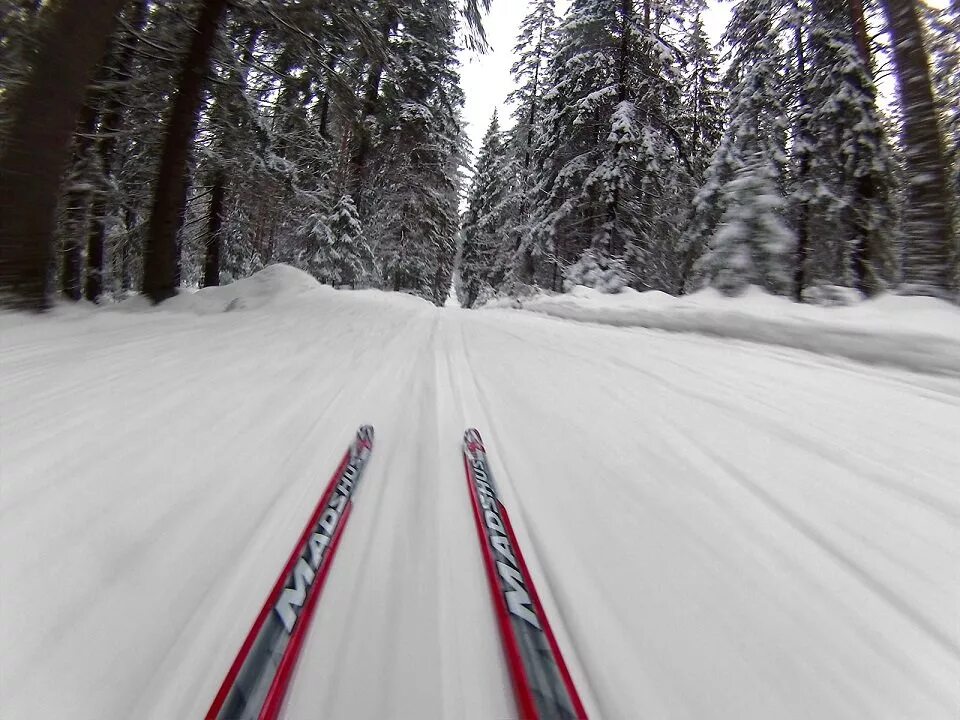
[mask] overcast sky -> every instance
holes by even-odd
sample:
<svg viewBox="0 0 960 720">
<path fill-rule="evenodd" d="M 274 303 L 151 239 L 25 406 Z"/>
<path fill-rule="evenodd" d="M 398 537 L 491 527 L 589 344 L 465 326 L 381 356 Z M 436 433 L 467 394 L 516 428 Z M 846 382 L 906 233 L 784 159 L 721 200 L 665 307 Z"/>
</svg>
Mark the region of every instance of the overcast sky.
<svg viewBox="0 0 960 720">
<path fill-rule="evenodd" d="M 465 119 L 468 123 L 467 132 L 471 140 L 473 148 L 477 149 L 495 108 L 500 108 L 501 125 L 505 127 L 510 124 L 509 109 L 504 106 L 504 99 L 512 88 L 510 69 L 514 61 L 513 50 L 522 20 L 528 11 L 531 3 L 526 0 L 493 0 L 491 10 L 485 21 L 485 26 L 492 50 L 482 55 L 466 51 L 460 53 L 462 86 L 466 94 Z M 713 40 L 717 41 L 722 33 L 730 8 L 728 4 L 720 4 L 714 0 L 708 12 L 707 28 Z M 561 16 L 569 4 L 569 0 L 557 0 L 557 11 Z"/>
</svg>

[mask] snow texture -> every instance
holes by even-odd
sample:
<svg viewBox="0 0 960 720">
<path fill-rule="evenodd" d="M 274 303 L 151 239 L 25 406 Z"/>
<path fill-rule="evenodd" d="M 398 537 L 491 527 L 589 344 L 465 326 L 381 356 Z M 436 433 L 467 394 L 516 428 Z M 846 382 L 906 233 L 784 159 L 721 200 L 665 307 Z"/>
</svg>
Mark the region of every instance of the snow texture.
<svg viewBox="0 0 960 720">
<path fill-rule="evenodd" d="M 202 717 L 348 440 L 363 421 L 376 425 L 377 442 L 291 688 L 285 718 L 510 718 L 515 714 L 473 523 L 459 449 L 463 427 L 478 426 L 487 443 L 493 470 L 578 688 L 593 718 L 955 719 L 960 696 L 958 533 L 960 525 L 960 381 L 699 336 L 573 323 L 515 311 L 439 308 L 407 295 L 319 288 L 291 269 L 273 267 L 237 285 L 177 298 L 156 310 L 71 308 L 40 317 L 0 313 L 0 471 L 0 705 L 4 719 L 161 720 Z M 930 303 L 908 312 L 910 323 L 940 322 L 943 309 Z M 860 308 L 899 323 L 900 299 Z M 674 302 L 649 298 L 646 314 L 665 318 Z"/>
</svg>

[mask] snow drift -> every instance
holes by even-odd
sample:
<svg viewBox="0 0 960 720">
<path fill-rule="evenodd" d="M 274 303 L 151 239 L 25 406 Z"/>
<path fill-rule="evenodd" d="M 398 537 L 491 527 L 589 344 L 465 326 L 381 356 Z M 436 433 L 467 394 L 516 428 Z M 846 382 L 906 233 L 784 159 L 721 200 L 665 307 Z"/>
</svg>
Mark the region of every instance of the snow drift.
<svg viewBox="0 0 960 720">
<path fill-rule="evenodd" d="M 323 287 L 314 277 L 303 271 L 285 264 L 273 264 L 248 277 L 223 286 L 209 287 L 194 291 L 182 290 L 179 294 L 154 307 L 145 296 L 137 296 L 120 303 L 116 308 L 131 311 L 147 310 L 154 308 L 164 311 L 191 312 L 202 315 L 258 308 L 295 298 L 303 293 L 313 291 Z"/>
<path fill-rule="evenodd" d="M 796 303 L 754 288 L 741 297 L 730 298 L 710 288 L 685 297 L 674 297 L 658 291 L 642 292 L 627 289 L 613 296 L 580 285 L 566 295 L 538 295 L 528 299 L 493 302 L 485 307 L 511 307 L 566 319 L 610 325 L 696 333 L 783 346 L 851 359 L 872 364 L 887 365 L 921 372 L 960 376 L 960 308 L 944 301 L 931 298 L 887 295 L 846 307 L 827 307 Z"/>
</svg>

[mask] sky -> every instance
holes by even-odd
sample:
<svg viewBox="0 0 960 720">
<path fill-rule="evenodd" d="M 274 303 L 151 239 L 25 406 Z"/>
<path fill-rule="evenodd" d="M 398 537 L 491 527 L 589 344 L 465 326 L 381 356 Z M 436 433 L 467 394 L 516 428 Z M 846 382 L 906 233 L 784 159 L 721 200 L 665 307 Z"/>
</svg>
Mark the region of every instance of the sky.
<svg viewBox="0 0 960 720">
<path fill-rule="evenodd" d="M 491 10 L 485 21 L 486 32 L 492 49 L 484 55 L 465 50 L 461 52 L 461 83 L 466 95 L 465 117 L 467 129 L 474 151 L 479 147 L 483 135 L 489 124 L 494 109 L 500 108 L 501 128 L 511 126 L 510 110 L 503 102 L 513 86 L 510 69 L 514 61 L 513 50 L 521 23 L 532 3 L 527 0 L 493 0 Z M 713 0 L 710 4 L 706 25 L 712 39 L 716 42 L 722 33 L 731 7 Z M 557 0 L 557 13 L 562 16 L 571 0 Z"/>
</svg>

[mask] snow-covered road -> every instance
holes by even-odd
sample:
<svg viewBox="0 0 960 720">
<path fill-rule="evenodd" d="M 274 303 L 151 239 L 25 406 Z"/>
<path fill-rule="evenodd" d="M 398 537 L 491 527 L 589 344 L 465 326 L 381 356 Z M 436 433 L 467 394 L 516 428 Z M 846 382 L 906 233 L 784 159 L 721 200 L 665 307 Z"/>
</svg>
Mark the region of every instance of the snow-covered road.
<svg viewBox="0 0 960 720">
<path fill-rule="evenodd" d="M 408 296 L 323 289 L 253 309 L 209 315 L 98 311 L 34 320 L 0 317 L 0 716 L 13 719 L 177 720 L 202 716 L 356 425 L 374 423 L 377 441 L 290 691 L 287 718 L 507 718 L 514 712 L 458 452 L 463 428 L 473 424 L 483 432 L 501 491 L 579 690 L 593 716 L 608 718 L 956 719 L 960 703 L 960 380 L 865 366 L 788 349 L 656 331 L 593 326 L 505 310 L 438 309 Z"/>
</svg>

